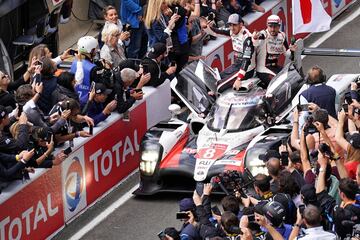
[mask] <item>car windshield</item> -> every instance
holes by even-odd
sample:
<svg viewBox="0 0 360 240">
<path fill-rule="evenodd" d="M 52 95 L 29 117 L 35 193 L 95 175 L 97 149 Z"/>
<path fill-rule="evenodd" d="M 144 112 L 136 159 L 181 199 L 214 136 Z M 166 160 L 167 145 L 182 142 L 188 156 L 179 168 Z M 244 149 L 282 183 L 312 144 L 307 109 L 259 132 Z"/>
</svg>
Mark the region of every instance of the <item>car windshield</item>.
<svg viewBox="0 0 360 240">
<path fill-rule="evenodd" d="M 208 126 L 210 129 L 217 130 L 226 129 L 230 131 L 242 131 L 254 128 L 260 125 L 256 119 L 256 115 L 258 111 L 257 105 L 259 98 L 255 96 L 251 98 L 234 98 L 229 101 L 226 99 L 221 99 L 217 101 L 212 110 L 210 114 L 210 119 L 208 122 Z"/>
</svg>

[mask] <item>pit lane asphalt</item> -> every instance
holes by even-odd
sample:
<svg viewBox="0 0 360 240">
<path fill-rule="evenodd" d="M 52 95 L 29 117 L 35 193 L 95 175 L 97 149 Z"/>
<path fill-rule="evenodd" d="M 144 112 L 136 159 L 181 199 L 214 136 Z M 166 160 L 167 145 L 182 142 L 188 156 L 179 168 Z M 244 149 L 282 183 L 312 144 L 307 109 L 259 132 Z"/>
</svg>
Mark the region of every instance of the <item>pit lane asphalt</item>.
<svg viewBox="0 0 360 240">
<path fill-rule="evenodd" d="M 85 235 L 81 239 L 93 240 L 97 239 L 142 240 L 147 240 L 158 239 L 156 235 L 158 232 L 169 226 L 180 227 L 181 223 L 175 219 L 175 214 L 178 210 L 178 201 L 185 196 L 192 196 L 168 193 L 145 198 L 133 197 L 118 208 L 103 221 Z M 102 200 L 96 204 L 81 216 L 72 222 L 53 239 L 68 239 L 80 229 L 100 214 L 106 208 L 132 188 L 138 181 L 140 174 L 136 173 Z M 312 66 L 316 64 L 323 68 L 328 77 L 334 74 L 343 73 L 360 73 L 359 58 L 329 57 L 320 57 L 308 56 L 303 61 L 303 68 L 305 72 Z M 319 46 L 325 48 L 355 48 L 360 49 L 360 18 L 359 16 L 346 25 Z M 333 24 L 340 22 L 359 8 L 360 2 L 354 4 L 341 15 L 333 21 Z M 307 47 L 324 34 L 318 33 L 305 40 L 305 47 Z"/>
</svg>

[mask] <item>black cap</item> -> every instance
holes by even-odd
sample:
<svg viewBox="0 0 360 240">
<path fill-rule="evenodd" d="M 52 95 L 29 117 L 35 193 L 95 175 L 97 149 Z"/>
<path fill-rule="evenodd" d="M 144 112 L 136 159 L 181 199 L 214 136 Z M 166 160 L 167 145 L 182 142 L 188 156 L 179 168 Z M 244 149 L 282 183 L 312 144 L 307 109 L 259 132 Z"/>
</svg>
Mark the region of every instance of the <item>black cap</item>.
<svg viewBox="0 0 360 240">
<path fill-rule="evenodd" d="M 360 133 L 354 133 L 350 135 L 349 138 L 349 142 L 351 145 L 353 147 L 357 149 L 360 149 Z"/>
<path fill-rule="evenodd" d="M 304 199 L 304 203 L 306 204 L 310 204 L 310 203 L 314 205 L 317 201 L 316 190 L 313 184 L 306 184 L 301 187 L 301 191 L 300 192 Z"/>
<path fill-rule="evenodd" d="M 12 108 L 9 106 L 5 106 L 7 107 L 0 105 L 0 120 L 4 118 L 10 113 L 12 112 Z"/>
<path fill-rule="evenodd" d="M 180 236 L 178 231 L 174 228 L 172 227 L 168 227 L 170 228 L 166 228 L 164 231 L 165 234 L 171 237 L 175 240 L 180 240 Z"/>
<path fill-rule="evenodd" d="M 95 86 L 95 93 L 98 94 L 104 94 L 109 95 L 112 91 L 111 89 L 107 89 L 105 85 L 101 83 L 96 83 Z"/>
<path fill-rule="evenodd" d="M 165 53 L 167 49 L 165 44 L 163 43 L 157 42 L 159 43 L 155 43 L 150 49 L 148 53 L 148 57 L 152 59 L 154 59 Z"/>
<path fill-rule="evenodd" d="M 281 156 L 278 151 L 274 150 L 270 150 L 272 149 L 268 150 L 265 154 L 261 154 L 259 155 L 259 159 L 265 161 L 263 162 L 267 162 L 269 159 L 274 158 L 280 159 L 281 157 Z"/>
<path fill-rule="evenodd" d="M 286 212 L 284 207 L 281 203 L 274 201 L 267 203 L 263 208 L 264 215 L 271 223 L 274 227 L 279 227 L 283 222 L 285 218 Z"/>
<path fill-rule="evenodd" d="M 190 210 L 194 210 L 195 208 L 196 207 L 192 198 L 183 198 L 179 203 L 179 208 L 181 212 L 189 211 Z"/>
</svg>

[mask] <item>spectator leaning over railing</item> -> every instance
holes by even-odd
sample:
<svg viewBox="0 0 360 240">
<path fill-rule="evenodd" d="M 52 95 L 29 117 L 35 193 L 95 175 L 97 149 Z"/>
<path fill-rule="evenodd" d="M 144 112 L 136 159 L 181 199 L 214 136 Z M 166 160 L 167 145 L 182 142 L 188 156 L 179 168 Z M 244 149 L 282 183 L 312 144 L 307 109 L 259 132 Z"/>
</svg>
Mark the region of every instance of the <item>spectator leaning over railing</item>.
<svg viewBox="0 0 360 240">
<path fill-rule="evenodd" d="M 125 68 L 120 73 L 121 77 L 121 81 L 117 83 L 115 88 L 117 104 L 117 110 L 119 113 L 123 113 L 127 111 L 135 102 L 137 100 L 141 100 L 143 97 L 143 93 L 141 89 L 150 79 L 150 74 L 142 74 L 140 78 L 140 80 L 136 88 L 135 89 L 131 89 L 129 88 L 138 77 L 138 73 L 134 70 L 129 68 Z"/>
<path fill-rule="evenodd" d="M 29 122 L 31 122 L 34 126 L 45 127 L 51 127 L 53 132 L 57 132 L 61 127 L 65 125 L 66 121 L 69 116 L 70 112 L 69 110 L 63 112 L 59 118 L 55 118 L 54 116 L 49 116 L 41 111 L 37 105 L 37 101 L 38 101 L 43 90 L 42 87 L 42 83 L 34 83 L 33 87 L 28 84 L 20 86 L 16 93 L 16 98 L 19 104 L 19 105 L 23 106 L 23 110 L 26 114 Z"/>
<path fill-rule="evenodd" d="M 111 23 L 116 25 L 118 27 L 121 34 L 120 35 L 119 44 L 123 46 L 127 43 L 129 43 L 130 33 L 129 31 L 124 31 L 122 22 L 121 21 L 118 17 L 118 15 L 117 11 L 115 7 L 111 5 L 107 6 L 106 6 L 103 11 L 103 15 L 106 22 L 104 27 L 99 33 L 98 38 L 99 48 L 102 48 L 104 42 L 102 39 L 102 31 L 106 26 L 106 25 Z"/>
<path fill-rule="evenodd" d="M 144 85 L 149 86 L 151 86 L 156 87 L 162 84 L 166 79 L 170 79 L 171 80 L 173 78 L 177 68 L 176 63 L 172 66 L 172 65 L 168 66 L 164 66 L 163 61 L 166 56 L 167 51 L 166 46 L 164 43 L 155 43 L 150 49 L 150 50 L 147 55 L 142 61 L 143 71 L 148 71 L 143 73 L 146 74 L 150 74 L 150 80 Z"/>
<path fill-rule="evenodd" d="M 79 101 L 79 97 L 78 94 L 75 89 L 76 82 L 74 73 L 66 72 L 66 71 L 61 73 L 58 77 L 57 82 L 57 86 L 55 90 L 52 94 L 52 105 L 54 105 L 59 102 L 61 102 L 67 98 L 71 98 L 76 100 Z"/>
<path fill-rule="evenodd" d="M 70 114 L 68 122 L 55 133 L 55 143 L 60 144 L 64 142 L 73 140 L 74 138 L 81 137 L 90 137 L 91 135 L 86 131 L 82 131 L 82 124 L 86 124 L 88 126 L 94 126 L 93 119 L 85 115 L 81 115 L 80 103 L 73 99 L 66 99 L 55 108 L 54 109 L 55 113 L 59 111 L 63 112 L 70 109 Z"/>
<path fill-rule="evenodd" d="M 101 83 L 96 83 L 93 89 L 86 95 L 81 98 L 80 102 L 82 111 L 82 115 L 86 115 L 90 117 L 94 120 L 95 127 L 99 122 L 103 121 L 115 110 L 117 105 L 117 101 L 113 100 L 106 105 L 104 105 L 109 95 L 112 91 L 111 89 L 106 89 L 105 85 Z"/>
<path fill-rule="evenodd" d="M 122 61 L 126 60 L 125 50 L 123 45 L 119 44 L 119 42 L 124 34 L 119 30 L 118 26 L 112 23 L 109 23 L 104 26 L 102 33 L 102 39 L 105 43 L 102 47 L 100 53 L 100 57 L 108 62 L 112 68 L 119 66 Z"/>
<path fill-rule="evenodd" d="M 19 179 L 23 179 L 24 175 L 27 174 L 23 171 L 26 170 L 27 172 L 26 166 L 27 162 L 33 157 L 35 148 L 29 151 L 23 151 L 21 152 L 17 155 L 12 154 L 8 154 L 0 152 L 0 195 L 2 190 L 2 189 L 6 187 L 11 181 Z M 29 171 L 31 171 L 30 168 Z"/>
<path fill-rule="evenodd" d="M 15 154 L 23 150 L 27 149 L 27 145 L 29 137 L 29 126 L 27 123 L 27 118 L 26 113 L 22 112 L 18 120 L 19 128 L 19 135 L 17 139 L 12 138 L 8 133 L 4 131 L 4 128 L 10 124 L 10 120 L 9 115 L 12 111 L 11 107 L 7 106 L 7 107 L 0 105 L 0 152 L 6 153 Z"/>
<path fill-rule="evenodd" d="M 172 14 L 172 12 L 168 6 L 166 0 L 149 0 L 148 5 L 153 7 L 147 8 L 147 11 L 144 22 L 146 27 L 149 40 L 149 46 L 152 47 L 155 43 L 160 42 L 165 44 L 168 50 L 173 47 L 172 43 L 171 34 L 175 26 L 176 21 L 180 20 L 180 15 L 176 14 Z"/>
</svg>

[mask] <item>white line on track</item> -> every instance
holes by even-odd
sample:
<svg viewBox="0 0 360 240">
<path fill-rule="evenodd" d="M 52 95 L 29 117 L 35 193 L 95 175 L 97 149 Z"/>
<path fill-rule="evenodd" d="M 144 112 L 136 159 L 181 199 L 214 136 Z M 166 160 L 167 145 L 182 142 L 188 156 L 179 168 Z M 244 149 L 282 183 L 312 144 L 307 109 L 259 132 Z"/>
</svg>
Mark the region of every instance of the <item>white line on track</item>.
<svg viewBox="0 0 360 240">
<path fill-rule="evenodd" d="M 70 238 L 70 240 L 78 240 L 91 230 L 101 222 L 119 207 L 131 198 L 132 198 L 132 192 L 136 190 L 137 189 L 139 185 L 137 183 L 135 186 L 124 195 L 116 201 L 113 203 L 100 214 L 90 222 L 83 227 Z M 358 8 L 358 9 L 336 25 L 317 40 L 308 47 L 310 47 L 314 48 L 319 46 L 344 26 L 353 20 L 360 15 L 360 8 Z"/>
<path fill-rule="evenodd" d="M 91 230 L 106 218 L 118 208 L 127 201 L 131 198 L 133 197 L 132 192 L 136 190 L 139 186 L 139 184 L 137 184 L 132 188 L 120 198 L 113 203 L 108 207 L 100 214 L 90 222 L 84 226 L 71 237 L 70 240 L 77 240 L 81 238 L 87 233 Z"/>
</svg>

